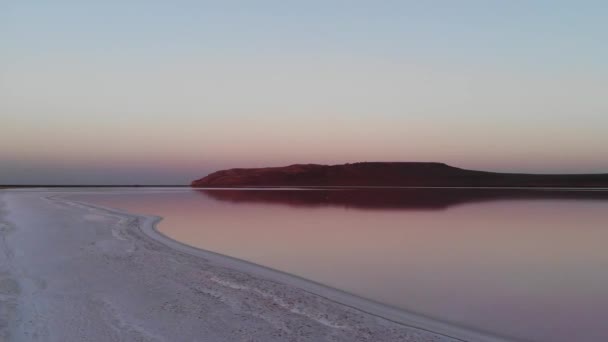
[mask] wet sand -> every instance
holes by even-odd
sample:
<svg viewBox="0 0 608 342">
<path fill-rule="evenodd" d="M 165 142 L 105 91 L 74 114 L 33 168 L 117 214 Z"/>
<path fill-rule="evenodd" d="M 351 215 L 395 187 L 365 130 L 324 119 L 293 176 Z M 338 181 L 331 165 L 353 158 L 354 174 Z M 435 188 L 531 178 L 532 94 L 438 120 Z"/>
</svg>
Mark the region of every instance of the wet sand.
<svg viewBox="0 0 608 342">
<path fill-rule="evenodd" d="M 378 341 L 498 341 L 476 333 L 398 311 L 309 281 L 243 261 L 190 247 L 167 238 L 154 229 L 159 217 L 137 215 L 68 200 L 68 195 L 85 191 L 2 190 L 0 196 L 0 340 L 5 341 Z"/>
</svg>

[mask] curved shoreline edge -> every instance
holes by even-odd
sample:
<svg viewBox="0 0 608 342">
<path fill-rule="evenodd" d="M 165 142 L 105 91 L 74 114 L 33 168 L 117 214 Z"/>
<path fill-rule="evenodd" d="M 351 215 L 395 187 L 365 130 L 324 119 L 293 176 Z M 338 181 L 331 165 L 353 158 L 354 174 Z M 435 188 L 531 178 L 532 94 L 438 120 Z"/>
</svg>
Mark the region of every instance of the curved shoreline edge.
<svg viewBox="0 0 608 342">
<path fill-rule="evenodd" d="M 505 342 L 513 340 L 466 328 L 406 311 L 330 287 L 326 285 L 285 272 L 226 255 L 194 247 L 175 240 L 159 231 L 156 225 L 162 220 L 160 216 L 137 214 L 86 202 L 79 200 L 68 199 L 64 197 L 79 194 L 99 194 L 99 192 L 89 191 L 62 193 L 42 196 L 48 200 L 63 202 L 63 203 L 95 210 L 108 215 L 116 215 L 132 219 L 137 219 L 139 223 L 138 227 L 143 234 L 168 248 L 207 260 L 220 267 L 224 267 L 297 288 L 335 303 L 346 306 L 366 314 L 372 315 L 404 326 L 429 332 L 462 341 L 474 341 Z M 117 192 L 113 194 L 121 194 Z"/>
</svg>

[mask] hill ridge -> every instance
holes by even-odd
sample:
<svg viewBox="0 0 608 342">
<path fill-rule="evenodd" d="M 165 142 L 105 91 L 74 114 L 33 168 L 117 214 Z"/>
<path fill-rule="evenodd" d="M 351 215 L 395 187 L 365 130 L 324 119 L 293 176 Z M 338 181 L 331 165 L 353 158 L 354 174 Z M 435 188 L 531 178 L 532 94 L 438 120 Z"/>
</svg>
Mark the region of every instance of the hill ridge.
<svg viewBox="0 0 608 342">
<path fill-rule="evenodd" d="M 438 162 L 358 162 L 353 163 L 333 165 L 311 164 L 294 164 L 280 167 L 238 168 L 216 171 L 191 183 L 191 187 L 234 187 L 257 186 L 435 186 L 480 187 L 608 187 L 608 174 L 543 174 L 503 173 L 463 169 Z"/>
</svg>

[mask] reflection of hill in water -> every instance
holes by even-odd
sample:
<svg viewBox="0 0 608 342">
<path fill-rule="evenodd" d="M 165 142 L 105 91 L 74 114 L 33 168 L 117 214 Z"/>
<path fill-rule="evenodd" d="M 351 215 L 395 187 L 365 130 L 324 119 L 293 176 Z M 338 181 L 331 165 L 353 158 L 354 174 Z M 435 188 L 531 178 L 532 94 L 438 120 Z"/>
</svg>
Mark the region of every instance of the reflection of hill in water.
<svg viewBox="0 0 608 342">
<path fill-rule="evenodd" d="M 505 200 L 585 200 L 608 201 L 608 191 L 580 190 L 551 190 L 529 189 L 431 189 L 335 189 L 295 190 L 291 189 L 245 190 L 196 190 L 205 195 L 216 200 L 238 203 L 258 203 L 281 204 L 293 206 L 336 206 L 366 209 L 419 209 L 438 210 L 461 204 Z"/>
</svg>

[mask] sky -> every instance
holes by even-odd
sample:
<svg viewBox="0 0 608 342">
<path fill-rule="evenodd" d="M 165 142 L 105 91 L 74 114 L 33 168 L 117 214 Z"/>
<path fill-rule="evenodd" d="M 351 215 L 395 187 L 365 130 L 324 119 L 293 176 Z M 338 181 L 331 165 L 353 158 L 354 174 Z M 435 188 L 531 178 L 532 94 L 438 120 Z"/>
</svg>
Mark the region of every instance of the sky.
<svg viewBox="0 0 608 342">
<path fill-rule="evenodd" d="M 549 173 L 608 172 L 608 5 L 607 1 L 336 1 L 133 1 L 0 0 L 0 184 L 185 184 L 218 169 L 313 163 L 329 164 L 362 161 L 441 161 L 457 167 L 495 171 Z"/>
</svg>

